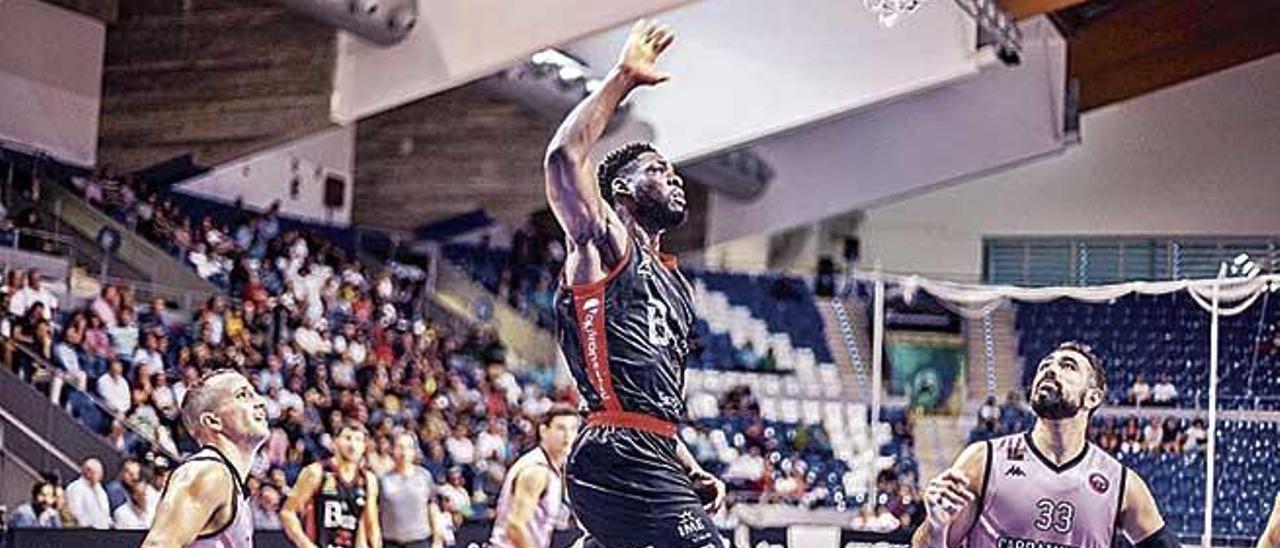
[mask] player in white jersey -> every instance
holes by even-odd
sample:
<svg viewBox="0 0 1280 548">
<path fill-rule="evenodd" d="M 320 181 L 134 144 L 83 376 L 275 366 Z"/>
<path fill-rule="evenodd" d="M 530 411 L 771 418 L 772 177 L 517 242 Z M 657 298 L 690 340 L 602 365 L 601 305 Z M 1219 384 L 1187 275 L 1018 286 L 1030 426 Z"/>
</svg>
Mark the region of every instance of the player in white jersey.
<svg viewBox="0 0 1280 548">
<path fill-rule="evenodd" d="M 928 517 L 913 535 L 912 547 L 1025 548 L 1109 548 L 1116 533 L 1122 531 L 1137 548 L 1177 548 L 1177 537 L 1168 531 L 1145 481 L 1085 438 L 1091 415 L 1104 403 L 1106 395 L 1105 375 L 1100 361 L 1086 345 L 1064 342 L 1039 363 L 1029 395 L 1037 420 L 1031 431 L 971 445 L 962 452 L 952 467 L 929 482 L 924 496 Z"/>
<path fill-rule="evenodd" d="M 265 401 L 243 375 L 231 370 L 219 370 L 206 376 L 184 396 L 180 411 L 186 428 L 203 447 L 172 472 L 155 514 L 154 524 L 143 543 L 143 548 L 251 548 L 254 527 L 251 507 L 248 503 L 243 481 L 252 467 L 255 456 L 269 434 Z"/>
<path fill-rule="evenodd" d="M 557 526 L 567 525 L 568 509 L 564 502 L 563 471 L 568 454 L 580 425 L 579 414 L 569 406 L 557 405 L 550 410 L 540 419 L 539 434 L 539 445 L 516 461 L 507 473 L 497 507 L 497 514 L 489 543 L 490 548 L 546 548 L 550 546 L 552 533 Z"/>
<path fill-rule="evenodd" d="M 1273 508 L 1266 529 L 1257 541 L 1256 548 L 1280 548 L 1280 494 L 1277 494 Z"/>
</svg>

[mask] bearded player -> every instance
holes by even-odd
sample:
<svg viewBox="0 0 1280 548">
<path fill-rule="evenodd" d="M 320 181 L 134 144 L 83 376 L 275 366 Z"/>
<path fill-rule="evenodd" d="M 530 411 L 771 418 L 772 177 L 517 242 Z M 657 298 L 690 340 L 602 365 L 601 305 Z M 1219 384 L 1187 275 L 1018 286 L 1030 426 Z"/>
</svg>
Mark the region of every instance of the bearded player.
<svg viewBox="0 0 1280 548">
<path fill-rule="evenodd" d="M 306 466 L 299 475 L 294 487 L 280 512 L 282 526 L 288 539 L 298 548 L 381 548 L 382 542 L 379 515 L 379 484 L 373 473 L 364 467 L 367 433 L 365 426 L 356 420 L 345 420 L 334 438 L 335 451 L 332 457 Z"/>
<path fill-rule="evenodd" d="M 553 213 L 566 233 L 567 255 L 556 305 L 560 343 L 588 413 L 587 424 L 574 446 L 565 470 L 571 507 L 591 538 L 586 546 L 724 547 L 724 543 L 707 515 L 720 507 L 725 485 L 700 467 L 676 435 L 678 423 L 684 419 L 683 374 L 694 317 L 691 286 L 677 268 L 673 257 L 660 252 L 663 233 L 680 225 L 687 215 L 683 183 L 670 162 L 648 144 L 634 143 L 611 152 L 595 171 L 588 157 L 620 103 L 634 89 L 659 84 L 669 78 L 655 69 L 656 59 L 670 46 L 675 36 L 668 28 L 642 22 L 633 27 L 619 61 L 600 86 L 571 112 L 550 143 L 545 162 L 546 192 Z"/>
<path fill-rule="evenodd" d="M 243 375 L 231 370 L 220 370 L 206 376 L 185 394 L 181 407 L 181 415 L 187 429 L 202 447 L 172 472 L 157 508 L 153 526 L 141 546 L 147 548 L 247 548 L 253 545 L 253 526 L 252 510 L 243 486 L 259 449 L 269 435 L 266 404 Z"/>
<path fill-rule="evenodd" d="M 1106 401 L 1105 373 L 1098 357 L 1086 346 L 1068 341 L 1061 344 L 1039 363 L 1031 388 L 1030 398 L 1037 420 L 1031 431 L 969 445 L 950 468 L 929 483 L 924 496 L 928 517 L 916 531 L 912 543 L 915 547 L 964 546 L 975 548 L 1059 547 L 1110 548 L 1117 532 L 1122 532 L 1138 548 L 1178 548 L 1178 538 L 1168 530 L 1145 481 L 1085 438 L 1091 415 Z"/>
</svg>

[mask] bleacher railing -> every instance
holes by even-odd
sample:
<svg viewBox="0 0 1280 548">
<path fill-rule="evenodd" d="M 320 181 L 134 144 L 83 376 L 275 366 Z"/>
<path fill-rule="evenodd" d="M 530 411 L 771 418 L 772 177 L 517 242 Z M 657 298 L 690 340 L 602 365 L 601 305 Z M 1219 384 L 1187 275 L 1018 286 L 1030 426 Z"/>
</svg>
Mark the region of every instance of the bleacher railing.
<svg viewBox="0 0 1280 548">
<path fill-rule="evenodd" d="M 106 417 L 123 425 L 125 429 L 140 440 L 147 443 L 154 452 L 167 458 L 172 462 L 180 462 L 181 456 L 165 448 L 156 438 L 133 425 L 124 414 L 114 410 L 100 398 L 79 385 L 81 381 L 38 354 L 22 342 L 12 338 L 0 337 L 0 343 L 22 354 L 31 361 L 35 370 L 33 377 L 39 376 L 52 380 L 57 378 L 62 389 L 71 391 L 93 405 Z M 67 414 L 67 417 L 89 430 L 79 419 Z M 8 356 L 10 363 L 6 364 L 9 369 L 13 369 L 12 364 L 13 356 Z M 58 409 L 65 413 L 57 401 L 51 401 Z M 104 442 L 101 433 L 93 432 L 96 437 Z"/>
</svg>

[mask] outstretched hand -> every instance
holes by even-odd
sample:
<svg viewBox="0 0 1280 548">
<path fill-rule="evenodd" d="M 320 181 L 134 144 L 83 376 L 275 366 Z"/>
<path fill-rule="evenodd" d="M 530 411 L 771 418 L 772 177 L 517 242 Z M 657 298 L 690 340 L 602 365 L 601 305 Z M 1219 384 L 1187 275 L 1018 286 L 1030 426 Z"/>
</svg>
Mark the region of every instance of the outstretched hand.
<svg viewBox="0 0 1280 548">
<path fill-rule="evenodd" d="M 655 66 L 657 59 L 673 42 L 675 38 L 674 33 L 669 27 L 652 22 L 641 20 L 632 27 L 617 67 L 638 85 L 654 85 L 667 81 L 670 76 L 657 70 Z"/>
</svg>

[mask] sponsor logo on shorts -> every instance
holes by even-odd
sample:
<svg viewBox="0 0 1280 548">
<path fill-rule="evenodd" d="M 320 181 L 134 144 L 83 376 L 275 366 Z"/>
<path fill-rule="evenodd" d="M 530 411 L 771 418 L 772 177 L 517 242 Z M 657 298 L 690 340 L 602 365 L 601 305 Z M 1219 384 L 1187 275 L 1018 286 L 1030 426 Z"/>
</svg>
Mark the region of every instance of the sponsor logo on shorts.
<svg viewBox="0 0 1280 548">
<path fill-rule="evenodd" d="M 689 539 L 705 531 L 707 527 L 702 520 L 692 511 L 684 511 L 678 517 L 677 532 L 682 538 Z"/>
<path fill-rule="evenodd" d="M 1074 546 L 1055 543 L 1041 540 L 1003 537 L 998 539 L 997 544 L 997 548 L 1076 548 Z"/>
<path fill-rule="evenodd" d="M 1101 474 L 1095 472 L 1089 476 L 1088 482 L 1091 488 L 1098 494 L 1105 494 L 1110 486 L 1109 480 Z"/>
</svg>

